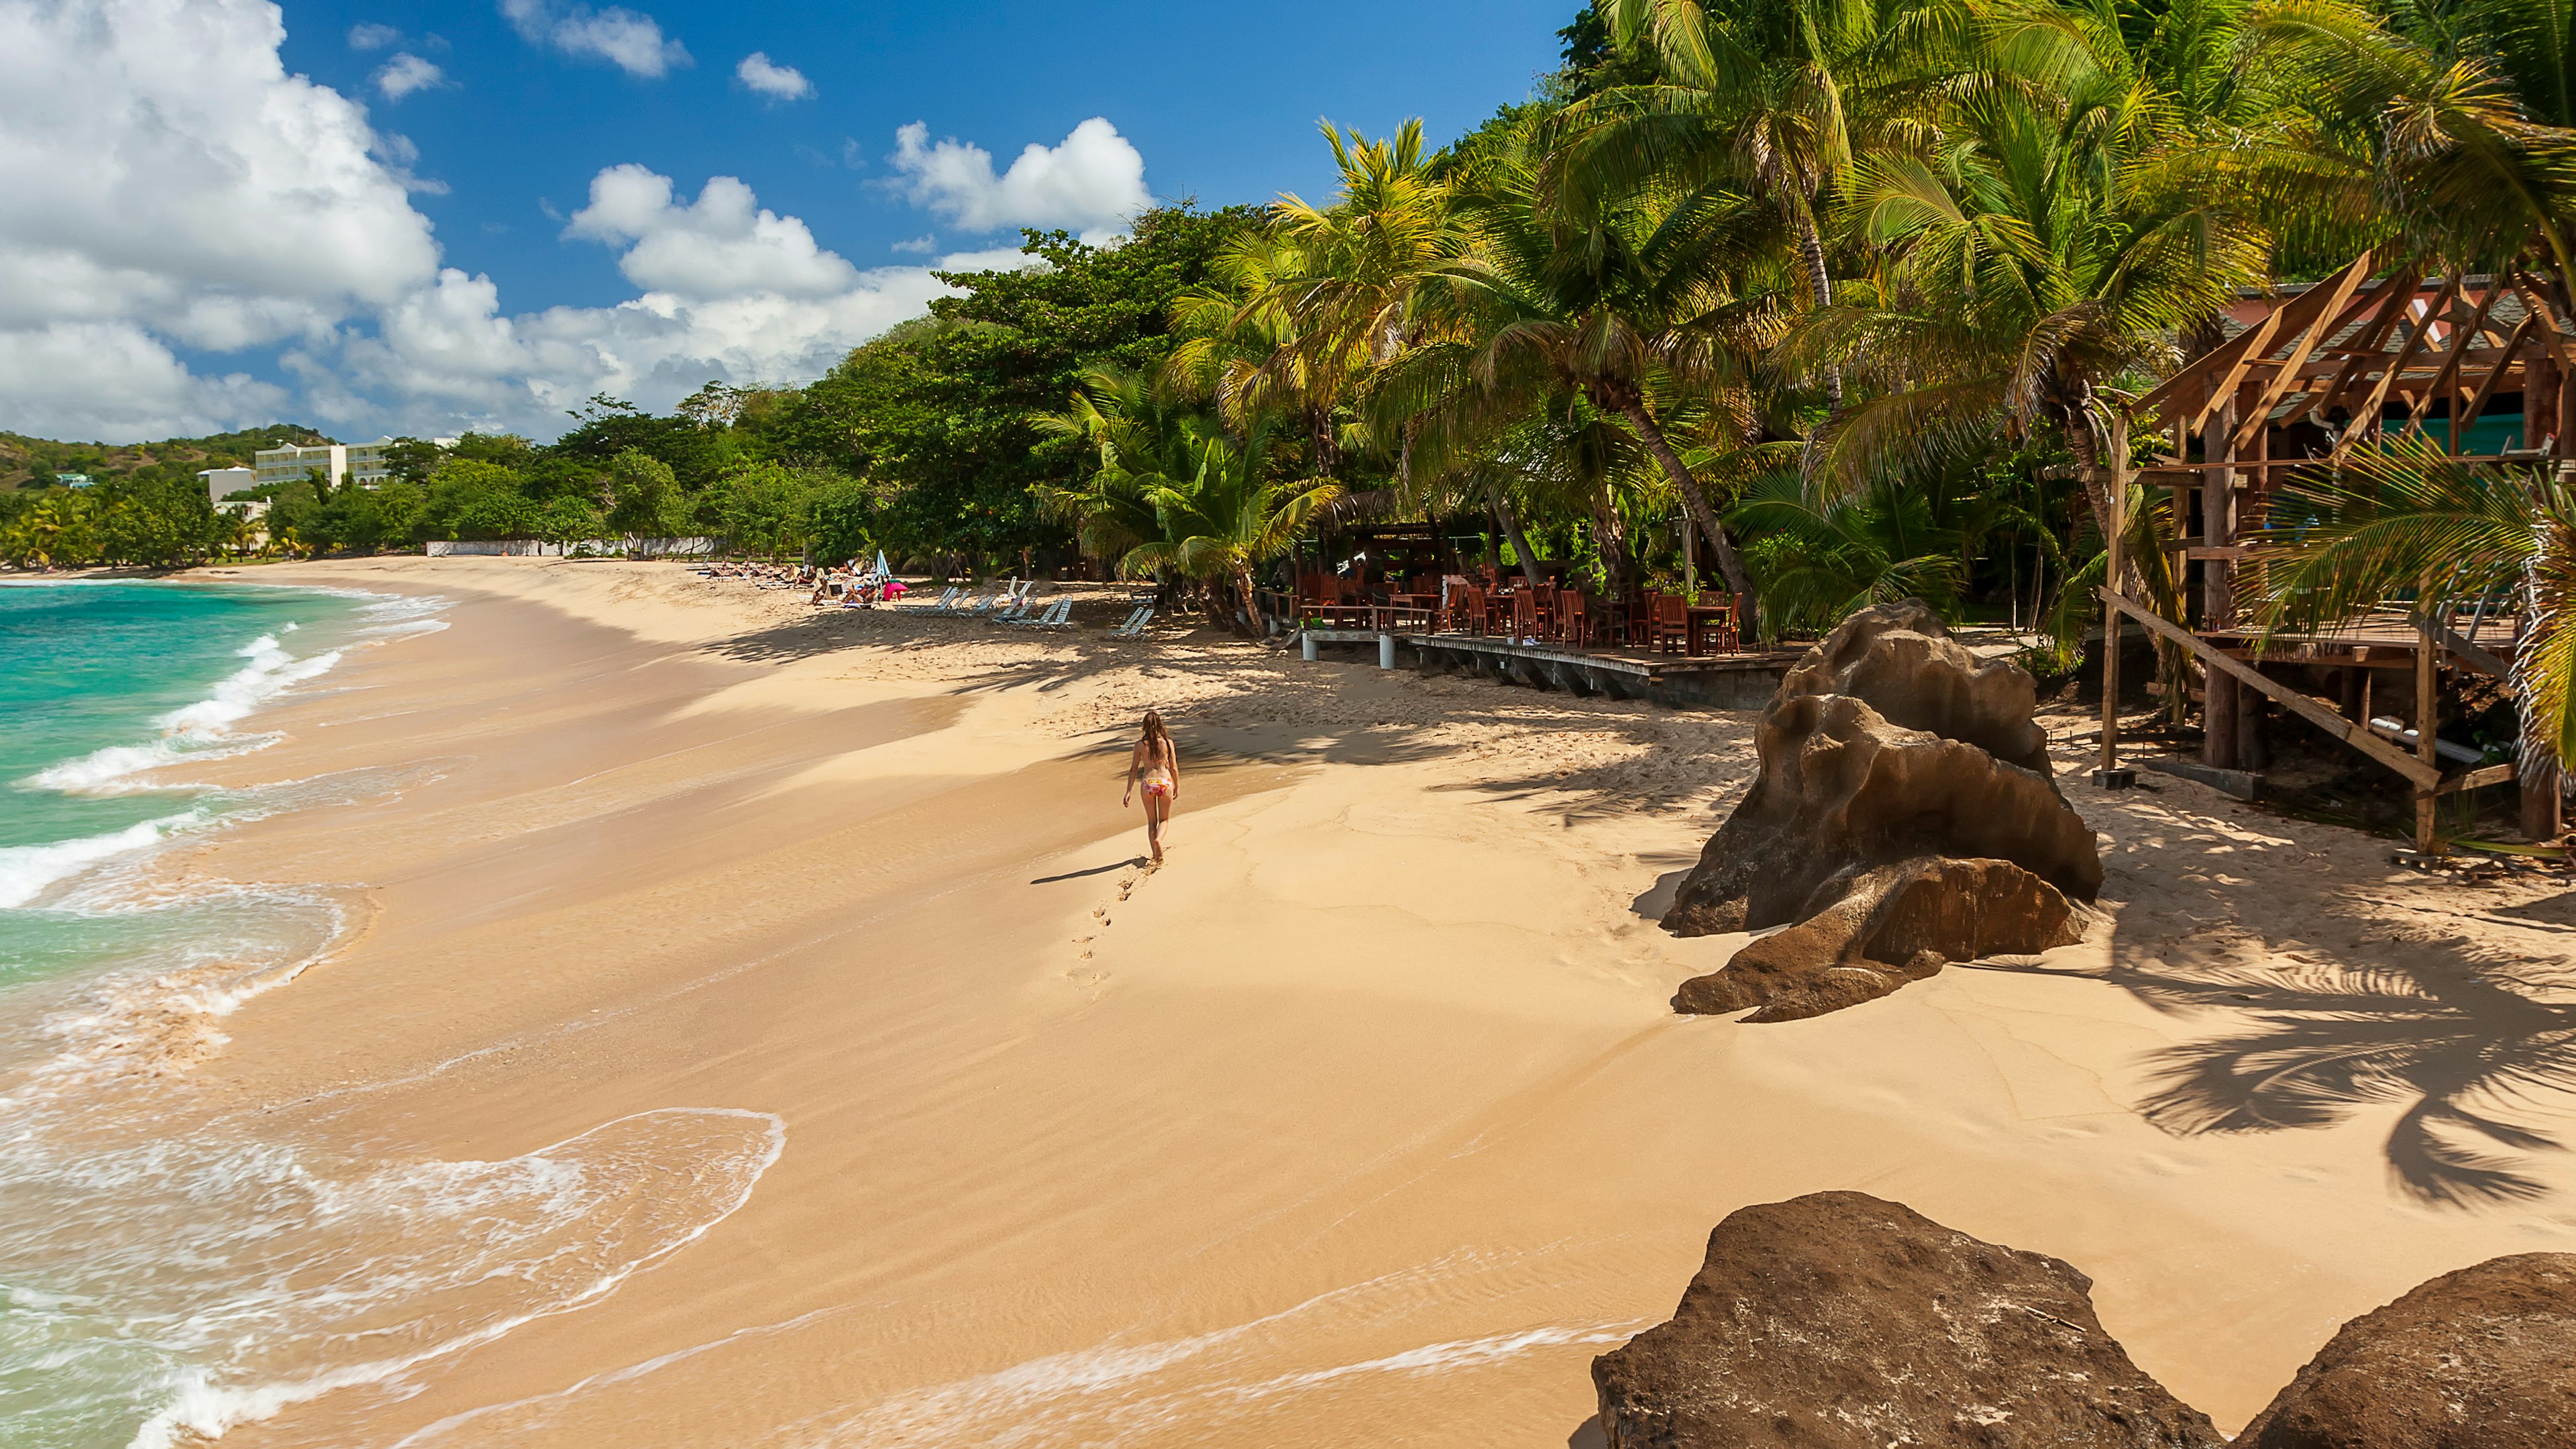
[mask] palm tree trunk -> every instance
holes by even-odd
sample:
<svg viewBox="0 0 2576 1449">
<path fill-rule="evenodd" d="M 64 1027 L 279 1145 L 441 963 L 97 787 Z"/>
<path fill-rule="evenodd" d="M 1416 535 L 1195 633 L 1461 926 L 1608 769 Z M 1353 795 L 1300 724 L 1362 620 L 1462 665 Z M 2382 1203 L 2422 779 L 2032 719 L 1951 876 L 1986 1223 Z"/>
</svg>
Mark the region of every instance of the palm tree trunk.
<svg viewBox="0 0 2576 1449">
<path fill-rule="evenodd" d="M 1627 593 L 1628 573 L 1627 544 L 1623 521 L 1619 514 L 1616 499 L 1606 482 L 1593 498 L 1596 549 L 1602 560 L 1608 588 L 1613 599 L 1624 599 Z"/>
<path fill-rule="evenodd" d="M 1494 496 L 1493 505 L 1496 518 L 1520 561 L 1525 580 L 1532 588 L 1539 587 L 1541 580 L 1535 566 L 1536 558 L 1507 499 L 1498 493 Z"/>
<path fill-rule="evenodd" d="M 1812 208 L 1802 200 L 1794 209 L 1801 253 L 1810 281 L 1814 308 L 1820 312 L 1834 305 L 1834 291 L 1820 236 L 1813 217 Z M 1830 407 L 1838 410 L 1843 402 L 1843 385 L 1838 365 L 1828 364 L 1824 375 Z"/>
<path fill-rule="evenodd" d="M 1750 610 L 1753 584 L 1707 497 L 1641 401 L 1629 403 L 1622 411 L 1685 500 L 1685 505 L 1703 534 L 1711 541 L 1730 592 L 1744 597 Z"/>
<path fill-rule="evenodd" d="M 2079 479 L 2084 487 L 2098 530 L 2107 543 L 2113 524 L 2113 512 L 2108 480 L 2102 467 L 2100 440 L 2095 436 L 2090 418 L 2080 408 L 2070 411 L 2064 424 L 2070 452 L 2074 458 Z M 2125 581 L 2114 580 L 2114 587 L 2125 587 Z"/>
<path fill-rule="evenodd" d="M 1340 450 L 1333 431 L 1330 410 L 1309 409 L 1307 418 L 1314 476 L 1328 479 L 1337 479 L 1340 460 Z"/>
<path fill-rule="evenodd" d="M 1252 639 L 1258 640 L 1267 637 L 1268 632 L 1266 622 L 1258 604 L 1254 577 L 1249 569 L 1237 569 L 1233 579 L 1241 595 Z"/>
</svg>

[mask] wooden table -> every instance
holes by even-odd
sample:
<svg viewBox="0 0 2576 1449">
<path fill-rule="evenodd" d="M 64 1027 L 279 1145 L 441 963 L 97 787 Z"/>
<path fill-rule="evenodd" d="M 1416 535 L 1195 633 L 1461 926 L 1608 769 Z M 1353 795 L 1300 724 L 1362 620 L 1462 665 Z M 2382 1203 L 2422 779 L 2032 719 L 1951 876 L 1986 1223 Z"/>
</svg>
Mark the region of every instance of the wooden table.
<svg viewBox="0 0 2576 1449">
<path fill-rule="evenodd" d="M 1436 620 L 1440 602 L 1439 594 L 1398 593 L 1389 595 L 1387 610 L 1391 624 L 1400 625 L 1409 617 L 1418 620 L 1425 629 L 1432 627 Z"/>
<path fill-rule="evenodd" d="M 1686 607 L 1686 631 L 1684 652 L 1686 656 L 1700 656 L 1714 651 L 1702 647 L 1705 633 L 1709 626 L 1724 623 L 1730 620 L 1735 612 L 1731 605 L 1707 606 L 1694 605 Z"/>
</svg>

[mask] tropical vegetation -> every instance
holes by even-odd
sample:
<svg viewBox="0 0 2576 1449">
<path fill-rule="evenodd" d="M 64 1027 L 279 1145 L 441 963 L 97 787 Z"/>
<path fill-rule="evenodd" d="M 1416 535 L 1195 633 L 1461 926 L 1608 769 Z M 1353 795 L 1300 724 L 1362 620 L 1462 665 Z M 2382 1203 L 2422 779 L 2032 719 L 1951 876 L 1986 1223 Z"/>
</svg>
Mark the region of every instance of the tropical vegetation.
<svg viewBox="0 0 2576 1449">
<path fill-rule="evenodd" d="M 2183 359 L 2219 337 L 2223 308 L 2244 290 L 2325 276 L 2368 247 L 2383 267 L 2524 272 L 2566 305 L 2576 272 L 2576 20 L 2533 0 L 1595 0 L 1569 17 L 1558 71 L 1445 147 L 1411 122 L 1382 137 L 1324 125 L 1331 191 L 1254 208 L 1159 207 L 1114 246 L 1032 231 L 1020 267 L 947 276 L 953 293 L 803 387 L 708 387 L 664 417 L 599 397 L 552 443 L 482 435 L 412 451 L 399 478 L 373 490 L 287 484 L 270 500 L 270 548 L 397 548 L 439 538 L 710 533 L 749 553 L 838 559 L 875 548 L 942 573 L 1080 567 L 1201 587 L 1215 617 L 1259 629 L 1262 589 L 1321 534 L 1372 520 L 1430 520 L 1506 568 L 1553 564 L 1606 587 L 1700 579 L 1755 600 L 1765 633 L 1819 629 L 1859 603 L 1903 595 L 2048 631 L 2055 663 L 2070 663 L 2115 515 L 2148 535 L 2175 526 L 2143 497 L 2114 506 L 2114 420 Z M 2308 489 L 2253 602 L 2279 628 L 2359 607 L 2438 554 L 2461 588 L 2512 589 L 2548 607 L 2570 504 L 2552 478 L 2500 487 L 2402 450 Z M 48 487 L 0 492 L 0 553 L 17 562 L 163 558 L 223 549 L 222 526 L 141 475 L 71 501 Z M 2533 736 L 2574 748 L 2575 639 L 2536 680 L 2551 718 Z M 2170 601 L 2178 581 L 2153 569 L 2129 583 Z"/>
</svg>

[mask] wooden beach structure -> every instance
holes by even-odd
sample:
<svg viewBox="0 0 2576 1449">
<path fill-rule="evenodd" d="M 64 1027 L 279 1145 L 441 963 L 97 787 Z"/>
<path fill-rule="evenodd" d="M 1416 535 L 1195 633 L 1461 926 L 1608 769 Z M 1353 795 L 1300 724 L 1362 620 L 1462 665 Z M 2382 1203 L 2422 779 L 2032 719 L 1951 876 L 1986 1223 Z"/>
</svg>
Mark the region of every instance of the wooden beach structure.
<svg viewBox="0 0 2576 1449">
<path fill-rule="evenodd" d="M 1682 654 L 1641 647 L 1518 639 L 1390 624 L 1388 628 L 1348 627 L 1309 628 L 1299 631 L 1306 658 L 1317 658 L 1320 646 L 1375 646 L 1382 669 L 1412 667 L 1425 674 L 1456 672 L 1570 694 L 1640 700 L 1675 708 L 1760 709 L 1769 703 L 1785 673 L 1804 655 L 1804 648 Z"/>
<path fill-rule="evenodd" d="M 2122 527 L 2114 526 L 2108 575 L 2099 781 L 2114 786 L 2129 778 L 2119 765 L 2117 622 L 2125 616 L 2205 665 L 2204 749 L 2196 768 L 2151 762 L 2247 794 L 2267 761 L 2266 716 L 2277 706 L 2404 778 L 2414 791 L 2416 848 L 2436 849 L 2436 801 L 2445 794 L 2513 781 L 2520 785 L 2524 834 L 2541 841 L 2559 832 L 2559 783 L 2554 773 L 2519 776 L 2515 765 L 2446 762 L 2436 732 L 2443 687 L 2475 672 L 2508 681 L 2523 625 L 2510 599 L 2444 598 L 2440 579 L 2328 634 L 2257 636 L 2236 602 L 2246 532 L 2265 523 L 2276 491 L 2296 469 L 2329 468 L 2402 435 L 2426 439 L 2468 466 L 2566 468 L 2576 431 L 2576 334 L 2540 279 L 2521 274 L 2431 276 L 2401 265 L 2378 277 L 2368 252 L 2329 280 L 2241 301 L 2222 325 L 2226 335 L 2117 417 L 2109 460 L 2114 508 L 2125 508 L 2131 483 L 2166 490 L 2174 526 L 2170 547 L 2189 618 L 2169 619 L 2123 592 Z M 2373 702 L 2410 697 L 2413 730 L 2392 730 Z M 2148 460 L 2133 465 L 2132 440 L 2154 442 Z"/>
</svg>

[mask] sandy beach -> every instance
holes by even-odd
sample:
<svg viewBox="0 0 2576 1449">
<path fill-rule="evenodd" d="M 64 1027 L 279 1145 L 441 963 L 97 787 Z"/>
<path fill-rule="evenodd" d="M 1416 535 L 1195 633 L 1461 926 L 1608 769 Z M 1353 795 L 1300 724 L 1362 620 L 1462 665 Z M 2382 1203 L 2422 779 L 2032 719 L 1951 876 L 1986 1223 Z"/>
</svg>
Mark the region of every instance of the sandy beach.
<svg viewBox="0 0 2576 1449">
<path fill-rule="evenodd" d="M 155 1131 L 293 1142 L 374 1172 L 513 1163 L 582 1203 L 484 1270 L 452 1272 L 361 1356 L 408 1365 L 336 1386 L 328 1364 L 278 1362 L 279 1393 L 224 1409 L 240 1446 L 1583 1444 L 1592 1356 L 1670 1313 L 1716 1221 L 1736 1206 L 1836 1187 L 1891 1197 L 1964 1232 L 2071 1260 L 2137 1364 L 2234 1430 L 2344 1321 L 2434 1274 L 2503 1253 L 2576 1247 L 2571 961 L 2576 902 L 2556 876 L 2471 888 L 2391 867 L 2388 841 L 2265 815 L 2180 779 L 2106 796 L 2061 751 L 2062 788 L 2104 839 L 2104 912 L 2083 943 L 2034 960 L 1957 968 L 1853 1011 L 1772 1026 L 1673 1015 L 1667 998 L 1743 938 L 1671 939 L 1653 923 L 1673 883 L 1751 777 L 1751 713 L 1688 713 L 1321 661 L 1208 635 L 1029 637 L 979 623 L 833 610 L 667 565 L 414 557 L 258 568 L 240 577 L 445 596 L 447 629 L 367 652 L 260 718 L 284 743 L 202 771 L 230 784 L 375 768 L 400 782 L 349 804 L 277 815 L 169 852 L 180 878 L 293 883 L 337 892 L 352 924 L 329 958 L 203 1030 L 138 1031 L 124 1050 L 160 1102 Z M 1118 785 L 1144 708 L 1171 720 L 1186 769 L 1166 867 L 1151 873 Z M 470 1209 L 405 1245 L 424 1262 L 475 1262 Z"/>
</svg>

